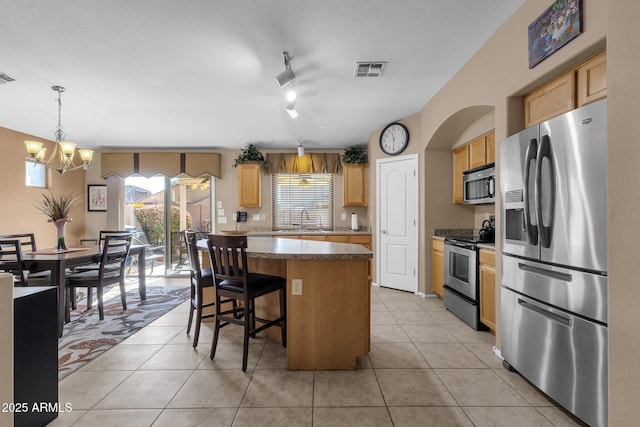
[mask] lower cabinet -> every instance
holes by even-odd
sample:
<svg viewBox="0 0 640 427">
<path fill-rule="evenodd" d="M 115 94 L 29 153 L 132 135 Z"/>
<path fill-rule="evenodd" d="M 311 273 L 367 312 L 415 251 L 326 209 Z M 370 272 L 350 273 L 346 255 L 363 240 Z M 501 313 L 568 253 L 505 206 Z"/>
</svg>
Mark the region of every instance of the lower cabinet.
<svg viewBox="0 0 640 427">
<path fill-rule="evenodd" d="M 432 239 L 432 289 L 442 300 L 444 297 L 443 291 L 444 279 L 444 241 L 441 239 Z"/>
<path fill-rule="evenodd" d="M 496 280 L 495 257 L 495 251 L 487 249 L 480 249 L 479 254 L 480 261 L 479 266 L 480 294 L 480 321 L 492 330 L 494 333 L 496 329 Z"/>
</svg>

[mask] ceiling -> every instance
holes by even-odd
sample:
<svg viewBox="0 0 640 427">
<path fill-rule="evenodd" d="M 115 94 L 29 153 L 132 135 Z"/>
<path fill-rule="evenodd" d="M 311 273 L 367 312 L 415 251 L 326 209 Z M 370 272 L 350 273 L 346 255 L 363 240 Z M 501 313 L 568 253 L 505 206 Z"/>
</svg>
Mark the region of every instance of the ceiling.
<svg viewBox="0 0 640 427">
<path fill-rule="evenodd" d="M 417 113 L 525 0 L 186 0 L 55 0 L 5 0 L 1 7 L 0 70 L 17 80 L 0 86 L 0 126 L 52 140 L 57 123 L 57 95 L 50 87 L 57 84 L 67 88 L 62 97 L 62 125 L 68 139 L 83 148 L 106 149 L 158 147 L 175 148 L 240 148 L 251 142 L 264 149 L 292 149 L 302 140 L 309 149 L 338 149 L 368 142 L 370 132 L 392 121 Z M 284 109 L 284 91 L 275 83 L 275 76 L 285 69 L 282 52 L 288 50 L 296 80 L 298 118 L 292 120 Z M 381 78 L 353 78 L 357 61 L 387 61 Z"/>
</svg>

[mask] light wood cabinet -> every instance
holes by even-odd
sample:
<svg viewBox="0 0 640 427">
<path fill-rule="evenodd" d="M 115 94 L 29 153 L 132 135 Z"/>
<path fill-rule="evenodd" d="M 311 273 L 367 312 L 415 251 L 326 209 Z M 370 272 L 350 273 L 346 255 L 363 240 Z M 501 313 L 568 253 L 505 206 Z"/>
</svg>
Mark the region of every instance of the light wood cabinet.
<svg viewBox="0 0 640 427">
<path fill-rule="evenodd" d="M 453 151 L 453 203 L 462 203 L 463 199 L 463 184 L 462 180 L 464 171 L 469 170 L 469 145 L 467 144 L 454 150 Z"/>
<path fill-rule="evenodd" d="M 495 131 L 493 130 L 453 150 L 453 203 L 463 203 L 463 175 L 465 171 L 486 165 L 495 162 Z"/>
<path fill-rule="evenodd" d="M 602 52 L 593 57 L 550 82 L 524 96 L 523 100 L 524 106 L 524 128 L 528 127 L 608 96 L 607 95 L 606 64 L 606 52 Z"/>
<path fill-rule="evenodd" d="M 495 131 L 492 131 L 485 136 L 486 152 L 486 164 L 496 163 L 495 162 Z"/>
<path fill-rule="evenodd" d="M 444 279 L 444 241 L 441 239 L 434 239 L 432 241 L 432 289 L 442 300 L 444 297 L 443 291 Z"/>
<path fill-rule="evenodd" d="M 367 165 L 353 164 L 343 164 L 343 206 L 368 206 L 368 169 Z"/>
<path fill-rule="evenodd" d="M 575 108 L 575 75 L 573 70 L 562 75 L 551 82 L 533 91 L 524 98 L 524 124 L 525 128 L 572 110 Z"/>
<path fill-rule="evenodd" d="M 487 249 L 480 249 L 479 254 L 480 303 L 480 321 L 492 330 L 494 333 L 496 329 L 496 280 L 495 257 L 495 251 Z"/>
<path fill-rule="evenodd" d="M 577 70 L 578 100 L 578 108 L 595 101 L 607 97 L 606 66 L 606 52 L 602 52 L 584 63 Z"/>
<path fill-rule="evenodd" d="M 486 164 L 486 150 L 485 137 L 483 136 L 474 140 L 469 143 L 469 169 L 473 169 L 482 166 Z"/>
<path fill-rule="evenodd" d="M 237 166 L 238 174 L 238 205 L 244 207 L 261 207 L 261 183 L 262 179 L 260 165 L 256 163 L 257 164 L 240 164 Z"/>
</svg>

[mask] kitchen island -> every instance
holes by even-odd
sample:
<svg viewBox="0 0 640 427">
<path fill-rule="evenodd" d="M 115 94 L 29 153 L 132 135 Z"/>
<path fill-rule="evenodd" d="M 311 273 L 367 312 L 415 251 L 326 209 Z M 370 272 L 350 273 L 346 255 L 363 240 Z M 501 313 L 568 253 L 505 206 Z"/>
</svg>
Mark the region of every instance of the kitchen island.
<svg viewBox="0 0 640 427">
<path fill-rule="evenodd" d="M 354 369 L 357 357 L 368 355 L 370 344 L 370 290 L 368 276 L 368 262 L 373 256 L 372 252 L 358 244 L 351 244 L 264 237 L 249 237 L 247 252 L 250 271 L 281 276 L 287 278 L 287 370 L 300 370 Z M 272 318 L 278 317 L 278 295 L 267 295 L 256 300 L 256 312 L 259 317 Z M 273 339 L 279 341 L 280 331 L 270 327 L 265 333 Z M 206 241 L 200 241 L 198 246 L 206 248 Z"/>
</svg>

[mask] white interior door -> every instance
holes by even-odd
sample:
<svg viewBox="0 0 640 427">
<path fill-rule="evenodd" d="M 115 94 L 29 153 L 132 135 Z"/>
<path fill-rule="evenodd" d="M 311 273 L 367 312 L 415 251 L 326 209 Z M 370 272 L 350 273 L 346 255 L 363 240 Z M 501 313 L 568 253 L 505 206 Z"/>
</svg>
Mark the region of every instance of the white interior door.
<svg viewBox="0 0 640 427">
<path fill-rule="evenodd" d="M 377 234 L 378 250 L 378 285 L 418 293 L 417 261 L 418 257 L 418 194 L 417 175 L 418 155 L 412 155 L 398 158 L 377 160 L 378 194 L 377 216 L 378 220 Z"/>
</svg>

